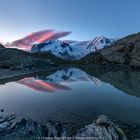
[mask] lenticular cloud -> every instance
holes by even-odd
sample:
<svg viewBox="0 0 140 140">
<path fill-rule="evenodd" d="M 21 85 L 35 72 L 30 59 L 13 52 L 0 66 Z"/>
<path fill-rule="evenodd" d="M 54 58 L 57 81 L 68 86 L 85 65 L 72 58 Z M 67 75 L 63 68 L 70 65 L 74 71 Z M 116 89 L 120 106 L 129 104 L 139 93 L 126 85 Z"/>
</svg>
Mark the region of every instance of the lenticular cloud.
<svg viewBox="0 0 140 140">
<path fill-rule="evenodd" d="M 25 49 L 29 50 L 34 43 L 39 43 L 49 40 L 55 39 L 59 39 L 68 35 L 72 33 L 69 31 L 64 31 L 60 32 L 59 30 L 59 32 L 54 30 L 43 30 L 41 31 L 35 32 L 28 35 L 23 38 L 20 39 L 12 42 L 10 45 L 16 47 L 23 49 Z"/>
</svg>

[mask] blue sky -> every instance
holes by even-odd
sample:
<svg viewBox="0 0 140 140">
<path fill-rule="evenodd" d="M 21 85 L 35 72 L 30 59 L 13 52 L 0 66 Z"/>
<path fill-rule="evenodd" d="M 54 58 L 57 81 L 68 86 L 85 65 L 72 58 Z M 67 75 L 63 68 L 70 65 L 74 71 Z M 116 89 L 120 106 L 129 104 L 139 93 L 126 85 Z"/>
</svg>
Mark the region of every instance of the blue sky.
<svg viewBox="0 0 140 140">
<path fill-rule="evenodd" d="M 91 39 L 98 35 L 104 35 L 108 37 L 121 37 L 133 33 L 140 31 L 140 0 L 0 0 L 0 41 L 12 41 L 20 38 L 32 32 L 41 30 L 46 29 L 54 29 L 60 31 L 72 31 L 72 34 L 66 37 L 66 39 L 80 40 L 84 40 Z"/>
</svg>

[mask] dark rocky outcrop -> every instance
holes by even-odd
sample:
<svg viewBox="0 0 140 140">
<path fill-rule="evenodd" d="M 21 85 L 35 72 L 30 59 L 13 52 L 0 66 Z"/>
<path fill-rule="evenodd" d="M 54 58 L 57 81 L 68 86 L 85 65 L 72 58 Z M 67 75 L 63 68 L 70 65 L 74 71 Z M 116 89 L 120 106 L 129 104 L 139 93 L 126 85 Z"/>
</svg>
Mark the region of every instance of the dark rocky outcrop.
<svg viewBox="0 0 140 140">
<path fill-rule="evenodd" d="M 124 133 L 120 127 L 109 120 L 108 119 L 106 116 L 102 115 L 101 115 L 95 120 L 94 120 L 92 124 L 88 125 L 83 128 L 79 130 L 78 130 L 76 135 L 77 137 L 81 137 L 83 139 L 85 138 L 86 140 L 87 137 L 96 139 L 99 140 L 97 139 L 106 140 L 126 140 L 126 137 Z"/>
<path fill-rule="evenodd" d="M 31 120 L 32 119 L 23 119 L 20 121 L 15 123 L 14 124 L 12 120 L 15 119 L 15 115 L 13 114 L 9 114 L 11 115 L 1 115 L 0 118 L 0 136 L 1 140 L 20 139 L 26 140 L 26 139 L 30 140 L 37 139 L 41 139 L 46 138 L 44 139 L 49 139 L 53 138 L 54 140 L 59 138 L 64 139 L 70 137 L 73 139 L 76 139 L 76 137 L 83 139 L 89 138 L 90 137 L 91 139 L 96 138 L 94 139 L 111 140 L 126 140 L 126 137 L 124 133 L 120 127 L 109 120 L 106 116 L 102 115 L 100 116 L 95 120 L 94 120 L 92 124 L 88 125 L 81 129 L 76 132 L 78 133 L 71 135 L 69 135 L 69 130 L 60 123 L 53 122 L 51 121 L 44 123 L 39 122 Z"/>
<path fill-rule="evenodd" d="M 27 69 L 31 70 L 33 68 L 45 68 L 49 66 L 51 66 L 55 63 L 53 63 L 53 59 L 49 59 L 43 58 L 44 57 L 37 54 L 34 54 L 20 50 L 16 49 L 6 48 L 0 48 L 0 68 L 10 69 L 14 70 L 19 69 Z"/>
<path fill-rule="evenodd" d="M 0 44 L 0 48 L 6 48 L 1 44 Z"/>
<path fill-rule="evenodd" d="M 0 68 L 7 69 L 15 70 L 19 70 L 23 69 L 30 70 L 38 68 L 45 69 L 51 66 L 58 67 L 64 65 L 76 64 L 75 61 L 68 61 L 60 59 L 53 55 L 49 53 L 39 53 L 41 52 L 36 53 L 32 53 L 23 51 L 18 49 L 8 48 L 0 48 Z"/>
</svg>

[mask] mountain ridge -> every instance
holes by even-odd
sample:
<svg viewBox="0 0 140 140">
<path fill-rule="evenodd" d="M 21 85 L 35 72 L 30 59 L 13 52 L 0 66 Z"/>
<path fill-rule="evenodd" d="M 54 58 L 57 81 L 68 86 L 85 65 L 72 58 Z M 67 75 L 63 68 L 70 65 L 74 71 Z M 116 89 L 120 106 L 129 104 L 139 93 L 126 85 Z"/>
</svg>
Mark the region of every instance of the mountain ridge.
<svg viewBox="0 0 140 140">
<path fill-rule="evenodd" d="M 135 34 L 134 34 L 126 36 L 126 37 L 120 39 L 113 43 L 109 46 L 92 53 L 88 55 L 81 59 L 81 62 L 86 64 L 90 63 L 105 64 L 115 64 L 131 66 L 136 66 L 140 67 L 140 32 Z"/>
<path fill-rule="evenodd" d="M 109 46 L 114 40 L 111 40 L 103 36 L 99 37 L 97 37 L 92 40 L 88 41 L 73 43 L 69 44 L 59 40 L 50 40 L 40 43 L 34 44 L 31 49 L 31 52 L 35 53 L 36 52 L 47 52 L 52 54 L 59 58 L 69 60 L 78 60 L 90 53 L 96 51 L 105 47 L 105 46 Z"/>
<path fill-rule="evenodd" d="M 103 65 L 108 66 L 115 65 L 120 66 L 135 67 L 139 67 L 140 69 L 140 33 L 130 35 L 116 41 L 107 47 L 105 47 L 96 51 L 90 52 L 87 54 L 83 51 L 84 55 L 86 55 L 82 58 L 78 59 L 69 59 L 69 54 L 68 57 L 65 57 L 67 59 L 63 59 L 62 60 L 63 55 L 67 56 L 65 50 L 69 52 L 71 52 L 72 58 L 74 57 L 73 53 L 74 51 L 76 55 L 76 57 L 78 53 L 80 57 L 81 55 L 81 49 L 78 47 L 73 46 L 68 44 L 61 41 L 54 41 L 54 42 L 59 44 L 59 47 L 53 46 L 54 52 L 56 51 L 56 55 L 58 51 L 60 48 L 60 54 L 58 55 L 62 56 L 62 57 L 57 58 L 55 54 L 51 53 L 47 50 L 47 52 L 42 52 L 38 51 L 34 53 L 32 53 L 16 49 L 4 48 L 0 48 L 0 54 L 1 52 L 0 59 L 0 67 L 3 68 L 18 69 L 27 68 L 29 69 L 39 67 L 43 67 L 55 65 L 55 66 L 62 65 L 72 65 L 70 64 L 77 65 L 94 65 L 92 64 L 99 65 Z M 60 47 L 64 49 L 64 51 L 62 54 Z M 42 49 L 45 46 L 43 45 Z M 52 47 L 50 46 L 49 50 Z M 84 48 L 83 46 L 80 47 Z M 85 49 L 83 50 L 86 50 L 86 46 Z"/>
</svg>

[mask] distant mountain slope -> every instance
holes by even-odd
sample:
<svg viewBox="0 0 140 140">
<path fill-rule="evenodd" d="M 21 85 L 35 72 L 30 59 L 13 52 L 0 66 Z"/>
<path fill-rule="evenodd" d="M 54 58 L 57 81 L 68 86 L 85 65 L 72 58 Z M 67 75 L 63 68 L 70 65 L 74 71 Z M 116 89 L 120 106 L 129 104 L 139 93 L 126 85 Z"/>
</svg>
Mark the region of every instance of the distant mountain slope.
<svg viewBox="0 0 140 140">
<path fill-rule="evenodd" d="M 77 42 L 72 44 L 85 47 L 87 47 L 85 48 L 91 51 L 95 51 L 99 49 L 101 49 L 107 46 L 108 46 L 117 40 L 118 39 L 110 39 L 104 36 L 98 36 L 94 38 L 95 39 L 84 41 Z"/>
<path fill-rule="evenodd" d="M 93 63 L 108 64 L 112 63 L 114 64 L 118 64 L 132 66 L 140 66 L 140 33 L 135 33 L 137 34 L 130 35 L 123 38 L 111 44 L 110 46 L 103 49 L 99 50 L 98 51 L 94 53 L 94 52 L 84 57 L 81 61 L 83 63 Z"/>
<path fill-rule="evenodd" d="M 97 50 L 101 49 L 112 44 L 115 40 L 116 39 L 110 39 L 103 36 L 98 36 L 96 37 L 92 40 L 88 42 L 87 47 L 87 49 L 91 49 L 96 51 Z"/>
<path fill-rule="evenodd" d="M 41 57 L 37 54 L 35 54 L 35 55 L 28 52 L 22 51 L 22 50 L 7 48 L 1 48 L 0 51 L 0 68 L 11 69 L 11 70 L 20 69 L 26 69 L 28 70 L 36 68 L 41 68 L 48 67 L 53 65 L 53 61 L 56 59 L 55 56 L 48 56 L 48 55 L 43 58 L 44 56 Z M 57 65 L 56 63 L 55 65 Z"/>
<path fill-rule="evenodd" d="M 112 46 L 107 49 L 107 48 L 102 51 L 101 52 L 101 53 L 104 57 L 110 61 L 115 61 L 117 63 L 129 65 L 133 65 L 140 66 L 140 33 L 136 33 L 138 34 L 134 34 L 126 37 L 119 40 L 115 43 L 111 45 Z"/>
<path fill-rule="evenodd" d="M 66 59 L 70 60 L 68 59 L 74 60 L 75 58 L 74 51 L 72 46 L 59 40 L 49 40 L 47 41 L 42 43 L 34 44 L 31 49 L 31 52 L 46 52 L 54 55 L 60 58 L 64 59 L 68 60 Z"/>
</svg>

